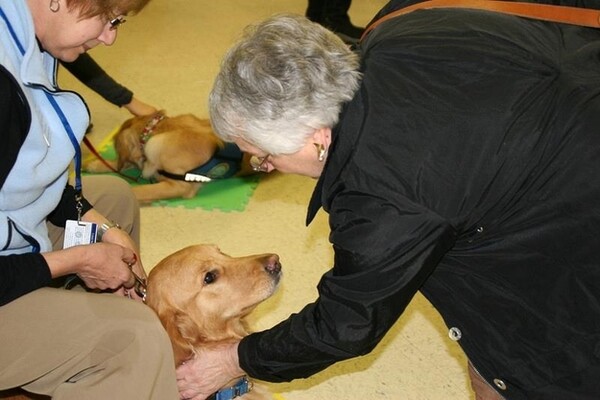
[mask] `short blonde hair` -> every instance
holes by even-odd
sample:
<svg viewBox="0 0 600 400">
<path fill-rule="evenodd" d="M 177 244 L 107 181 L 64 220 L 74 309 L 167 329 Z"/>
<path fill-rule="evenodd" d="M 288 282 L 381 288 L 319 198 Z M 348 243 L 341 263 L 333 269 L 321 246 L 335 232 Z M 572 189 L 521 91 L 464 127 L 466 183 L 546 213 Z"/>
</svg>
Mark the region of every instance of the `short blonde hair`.
<svg viewBox="0 0 600 400">
<path fill-rule="evenodd" d="M 89 18 L 97 16 L 101 16 L 110 19 L 117 17 L 119 15 L 136 14 L 144 8 L 150 0 L 66 0 L 68 9 L 75 9 L 79 10 L 81 18 Z"/>
</svg>

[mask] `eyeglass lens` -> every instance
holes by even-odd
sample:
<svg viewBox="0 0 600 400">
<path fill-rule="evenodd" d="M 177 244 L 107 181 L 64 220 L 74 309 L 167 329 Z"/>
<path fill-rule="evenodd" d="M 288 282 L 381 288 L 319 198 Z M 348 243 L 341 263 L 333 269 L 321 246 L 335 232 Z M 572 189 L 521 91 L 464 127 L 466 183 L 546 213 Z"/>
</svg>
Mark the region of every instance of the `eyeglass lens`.
<svg viewBox="0 0 600 400">
<path fill-rule="evenodd" d="M 254 171 L 259 172 L 267 172 L 268 168 L 267 166 L 267 162 L 269 155 L 268 155 L 264 157 L 262 157 L 252 156 L 249 162 Z"/>
</svg>

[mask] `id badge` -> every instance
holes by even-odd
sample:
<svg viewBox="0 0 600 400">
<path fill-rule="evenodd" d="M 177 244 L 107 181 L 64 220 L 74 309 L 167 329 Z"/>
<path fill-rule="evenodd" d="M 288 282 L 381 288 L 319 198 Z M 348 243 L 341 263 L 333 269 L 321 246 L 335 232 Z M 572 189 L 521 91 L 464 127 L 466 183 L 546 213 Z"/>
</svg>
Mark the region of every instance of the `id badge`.
<svg viewBox="0 0 600 400">
<path fill-rule="evenodd" d="M 97 225 L 96 223 L 71 220 L 67 220 L 65 227 L 65 232 L 64 237 L 63 248 L 68 248 L 74 246 L 95 243 L 97 238 Z"/>
</svg>

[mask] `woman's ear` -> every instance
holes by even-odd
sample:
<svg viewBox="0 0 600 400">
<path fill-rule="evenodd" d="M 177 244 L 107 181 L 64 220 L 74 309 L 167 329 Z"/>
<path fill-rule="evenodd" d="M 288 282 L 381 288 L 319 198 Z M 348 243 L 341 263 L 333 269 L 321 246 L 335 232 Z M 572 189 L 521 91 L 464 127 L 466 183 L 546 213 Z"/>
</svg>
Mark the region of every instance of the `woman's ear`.
<svg viewBox="0 0 600 400">
<path fill-rule="evenodd" d="M 321 128 L 314 131 L 312 139 L 314 145 L 317 151 L 318 162 L 324 162 L 327 156 L 329 147 L 331 143 L 331 128 Z"/>
<path fill-rule="evenodd" d="M 323 127 L 325 128 L 320 128 L 315 130 L 312 138 L 314 143 L 318 145 L 322 145 L 326 150 L 328 149 L 331 143 L 331 128 Z"/>
</svg>

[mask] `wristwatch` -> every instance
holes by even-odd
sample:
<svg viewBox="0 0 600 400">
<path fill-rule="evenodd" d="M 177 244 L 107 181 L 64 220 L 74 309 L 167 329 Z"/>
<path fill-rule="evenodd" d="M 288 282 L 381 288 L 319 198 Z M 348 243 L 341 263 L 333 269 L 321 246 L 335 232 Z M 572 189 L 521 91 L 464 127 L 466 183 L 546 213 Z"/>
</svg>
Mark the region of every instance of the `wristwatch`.
<svg viewBox="0 0 600 400">
<path fill-rule="evenodd" d="M 99 229 L 97 231 L 97 242 L 103 241 L 102 240 L 102 239 L 104 235 L 109 229 L 114 228 L 121 229 L 121 227 L 119 224 L 112 221 L 110 221 L 100 225 Z"/>
</svg>

